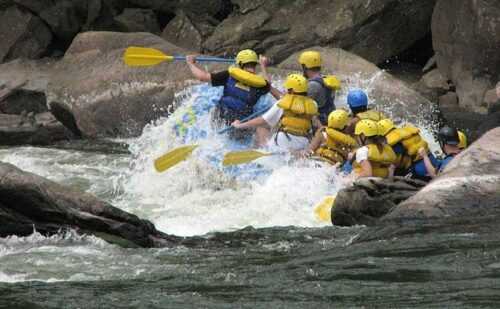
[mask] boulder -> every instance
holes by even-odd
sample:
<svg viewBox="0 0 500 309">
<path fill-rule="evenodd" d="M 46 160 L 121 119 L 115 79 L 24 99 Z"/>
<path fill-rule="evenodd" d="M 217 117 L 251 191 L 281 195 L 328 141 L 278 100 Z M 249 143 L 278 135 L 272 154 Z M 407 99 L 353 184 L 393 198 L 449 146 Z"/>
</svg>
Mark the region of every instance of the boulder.
<svg viewBox="0 0 500 309">
<path fill-rule="evenodd" d="M 62 229 L 73 229 L 82 234 L 90 234 L 100 237 L 109 242 L 128 247 L 163 247 L 173 243 L 176 239 L 158 231 L 151 222 L 141 219 L 136 216 L 123 211 L 88 194 L 75 191 L 31 173 L 25 172 L 10 164 L 0 163 L 0 237 L 5 237 L 10 235 L 25 236 L 30 235 L 34 229 L 45 235 L 55 234 Z"/>
<path fill-rule="evenodd" d="M 46 94 L 34 91 L 17 90 L 12 92 L 8 97 L 3 100 L 0 100 L 0 112 L 7 114 L 20 114 L 24 111 L 30 113 L 28 112 L 40 113 L 49 111 L 47 108 L 45 95 Z"/>
<path fill-rule="evenodd" d="M 21 115 L 16 115 L 0 114 L 0 145 L 49 145 L 55 142 L 73 138 L 73 134 L 65 127 L 49 112 L 36 114 L 23 112 Z"/>
<path fill-rule="evenodd" d="M 486 113 L 487 107 L 483 100 L 486 91 L 494 86 L 496 82 L 500 80 L 500 54 L 498 50 L 500 43 L 500 2 L 496 0 L 482 0 L 478 1 L 460 0 L 438 0 L 434 12 L 432 20 L 432 30 L 433 44 L 436 55 L 438 68 L 445 78 L 452 80 L 456 87 L 460 106 L 470 111 Z"/>
<path fill-rule="evenodd" d="M 214 32 L 204 43 L 205 50 L 214 54 L 234 53 L 243 48 L 253 48 L 272 57 L 277 61 L 281 61 L 294 52 L 315 45 L 339 47 L 355 53 L 373 62 L 378 63 L 401 52 L 426 35 L 430 29 L 429 25 L 435 0 L 411 0 L 407 1 L 387 0 L 378 1 L 348 0 L 289 1 L 271 0 L 269 1 L 234 1 L 238 9 L 218 25 Z"/>
<path fill-rule="evenodd" d="M 425 74 L 420 80 L 413 88 L 430 101 L 433 102 L 437 102 L 440 96 L 445 95 L 451 88 L 451 86 L 446 79 L 442 75 L 438 69 L 433 69 Z"/>
<path fill-rule="evenodd" d="M 196 51 L 200 52 L 202 48 L 202 44 L 204 37 L 202 33 L 197 27 L 190 17 L 186 15 L 183 11 L 179 11 L 175 18 L 170 21 L 164 29 L 162 33 L 161 37 L 167 41 L 184 48 L 188 50 Z M 205 32 L 210 32 L 209 27 L 211 27 L 209 24 L 205 23 L 205 27 L 201 27 L 207 31 Z"/>
<path fill-rule="evenodd" d="M 453 218 L 457 219 L 479 217 L 488 217 L 500 215 L 500 207 L 498 207 L 500 200 L 500 152 L 497 147 L 500 142 L 500 127 L 488 132 L 450 162 L 441 175 L 412 197 L 398 205 L 394 210 L 384 217 L 384 221 L 391 221 L 402 222 L 410 220 L 423 220 L 428 221 L 434 219 Z"/>
<path fill-rule="evenodd" d="M 48 105 L 53 114 L 64 124 L 76 133 L 90 138 L 105 137 L 127 137 L 139 135 L 146 124 L 162 116 L 167 115 L 173 101 L 175 92 L 183 88 L 192 74 L 184 63 L 165 63 L 150 67 L 129 67 L 124 64 L 122 57 L 127 46 L 145 46 L 157 48 L 171 54 L 185 54 L 184 50 L 165 41 L 155 35 L 144 33 L 87 32 L 77 36 L 61 61 L 57 62 L 53 70 L 47 92 Z"/>
<path fill-rule="evenodd" d="M 160 34 L 160 27 L 158 22 L 157 17 L 153 10 L 147 9 L 143 9 L 127 8 L 119 15 L 114 18 L 119 30 L 125 32 L 148 32 L 156 34 Z"/>
<path fill-rule="evenodd" d="M 394 177 L 393 179 L 371 178 L 363 178 L 353 183 L 353 186 L 340 190 L 337 195 L 332 210 L 332 223 L 339 226 L 366 225 L 370 226 L 376 224 L 380 218 L 388 213 L 400 203 L 405 200 L 416 194 L 426 183 L 421 181 L 399 177 Z"/>
<path fill-rule="evenodd" d="M 28 11 L 21 9 L 16 6 L 12 6 L 0 12 L 0 40 L 2 43 L 0 46 L 0 63 L 8 61 L 19 57 L 33 59 L 38 58 L 47 53 L 47 50 L 52 40 L 52 35 L 49 29 L 42 20 Z"/>
<path fill-rule="evenodd" d="M 341 49 L 333 48 L 313 47 L 309 49 L 321 52 L 323 61 L 323 70 L 325 74 L 330 73 L 340 77 L 342 84 L 342 89 L 340 94 L 336 99 L 335 103 L 337 107 L 347 106 L 345 98 L 349 89 L 356 88 L 364 89 L 368 94 L 372 106 L 384 111 L 397 122 L 411 122 L 417 124 L 427 124 L 433 128 L 437 117 L 436 110 L 436 105 L 430 102 L 406 84 L 389 74 L 381 70 L 374 64 L 356 55 Z M 297 71 L 301 69 L 297 61 L 300 51 L 288 58 L 279 65 L 278 68 Z"/>
<path fill-rule="evenodd" d="M 175 1 L 153 0 L 128 0 L 129 3 L 138 7 L 150 8 L 156 11 L 172 13 L 175 13 L 179 10 L 192 13 L 195 15 L 200 15 L 207 14 L 211 16 L 215 16 L 219 15 L 223 11 L 227 10 L 227 1 L 221 0 L 212 0 L 208 1 L 204 0 L 189 0 Z"/>
</svg>

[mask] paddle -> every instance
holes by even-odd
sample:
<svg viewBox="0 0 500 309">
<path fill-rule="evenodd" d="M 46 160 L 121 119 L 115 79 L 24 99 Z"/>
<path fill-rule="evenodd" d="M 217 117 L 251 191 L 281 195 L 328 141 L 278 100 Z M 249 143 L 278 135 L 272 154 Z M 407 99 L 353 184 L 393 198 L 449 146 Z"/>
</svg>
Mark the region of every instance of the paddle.
<svg viewBox="0 0 500 309">
<path fill-rule="evenodd" d="M 230 152 L 225 154 L 223 160 L 223 166 L 237 165 L 251 162 L 262 157 L 276 155 L 280 155 L 284 154 L 283 152 L 267 153 L 255 150 L 246 150 L 244 151 L 238 151 Z"/>
<path fill-rule="evenodd" d="M 137 47 L 130 47 L 126 49 L 123 58 L 125 63 L 129 66 L 151 66 L 159 64 L 165 61 L 169 62 L 176 61 L 185 61 L 187 56 L 174 56 L 165 54 L 161 51 L 156 49 L 151 48 Z M 214 62 L 233 63 L 236 61 L 233 59 L 215 57 L 199 56 L 195 58 L 197 62 Z"/>
<path fill-rule="evenodd" d="M 321 202 L 315 207 L 314 212 L 318 220 L 324 222 L 331 222 L 331 211 L 335 201 L 335 196 L 326 196 L 323 200 L 322 202 Z"/>
<path fill-rule="evenodd" d="M 266 112 L 271 108 L 269 106 L 269 108 L 258 111 L 240 120 L 241 122 L 245 122 L 253 119 L 259 116 L 260 116 Z M 219 134 L 223 134 L 235 128 L 231 125 L 225 128 L 218 131 L 217 133 Z"/>
<path fill-rule="evenodd" d="M 187 158 L 199 145 L 188 145 L 186 146 L 182 146 L 174 149 L 165 154 L 158 158 L 154 161 L 154 165 L 157 172 L 162 172 L 170 168 L 187 159 Z"/>
</svg>

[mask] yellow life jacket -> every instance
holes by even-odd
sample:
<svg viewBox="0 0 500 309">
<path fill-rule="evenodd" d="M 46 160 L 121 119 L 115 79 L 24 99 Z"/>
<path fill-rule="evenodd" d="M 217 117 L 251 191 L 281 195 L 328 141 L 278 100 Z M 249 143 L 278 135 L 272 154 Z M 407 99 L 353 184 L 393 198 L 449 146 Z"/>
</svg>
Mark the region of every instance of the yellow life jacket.
<svg viewBox="0 0 500 309">
<path fill-rule="evenodd" d="M 391 146 L 385 144 L 381 153 L 378 148 L 376 144 L 371 144 L 367 145 L 368 149 L 368 159 L 372 167 L 372 173 L 374 177 L 379 177 L 384 178 L 388 177 L 389 173 L 389 166 L 392 164 L 396 164 L 397 160 L 397 157 L 393 150 Z M 355 161 L 354 168 L 355 172 L 359 174 L 361 171 L 361 165 Z"/>
<path fill-rule="evenodd" d="M 284 110 L 279 126 L 279 131 L 299 136 L 308 136 L 312 127 L 312 117 L 318 115 L 318 108 L 314 100 L 306 96 L 290 94 L 286 94 L 278 103 L 278 106 Z"/>
<path fill-rule="evenodd" d="M 356 140 L 350 136 L 339 131 L 335 129 L 330 128 L 326 128 L 326 143 L 320 147 L 316 150 L 316 154 L 325 159 L 329 162 L 333 164 L 338 163 L 336 162 L 344 163 L 350 151 L 352 151 L 357 145 Z"/>
<path fill-rule="evenodd" d="M 369 119 L 377 122 L 383 119 L 384 119 L 388 118 L 381 112 L 374 110 L 367 110 L 367 111 L 356 114 L 356 117 L 360 119 L 361 120 L 365 119 Z"/>
<path fill-rule="evenodd" d="M 341 82 L 340 81 L 336 76 L 332 75 L 328 75 L 323 77 L 323 82 L 324 86 L 334 91 L 340 90 L 341 86 Z"/>
<path fill-rule="evenodd" d="M 427 142 L 421 137 L 419 129 L 412 126 L 405 126 L 405 127 L 393 130 L 386 135 L 386 139 L 388 144 L 392 146 L 396 145 L 397 143 L 401 143 L 405 149 L 407 154 L 411 159 L 412 161 L 416 161 L 420 159 L 418 154 L 418 150 L 423 147 L 429 152 L 429 148 Z"/>
<path fill-rule="evenodd" d="M 261 88 L 267 85 L 267 81 L 261 76 L 236 67 L 230 67 L 228 70 L 230 76 L 245 85 L 256 88 Z"/>
</svg>

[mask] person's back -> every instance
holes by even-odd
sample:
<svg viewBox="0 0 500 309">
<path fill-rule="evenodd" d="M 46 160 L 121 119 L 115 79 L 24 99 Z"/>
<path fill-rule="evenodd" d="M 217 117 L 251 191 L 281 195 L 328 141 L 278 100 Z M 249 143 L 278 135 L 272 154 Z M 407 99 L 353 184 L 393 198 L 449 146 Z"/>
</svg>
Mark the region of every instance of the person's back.
<svg viewBox="0 0 500 309">
<path fill-rule="evenodd" d="M 353 134 L 356 124 L 361 120 L 371 120 L 377 122 L 383 119 L 387 118 L 383 113 L 372 109 L 368 109 L 368 98 L 365 92 L 358 89 L 349 91 L 347 98 L 347 104 L 351 110 L 353 116 L 350 122 L 348 131 Z"/>
<path fill-rule="evenodd" d="M 322 125 L 326 125 L 328 115 L 335 110 L 335 92 L 340 89 L 340 82 L 334 75 L 324 76 L 321 73 L 322 61 L 320 53 L 315 51 L 304 51 L 299 57 L 299 62 L 302 66 L 303 74 L 308 80 L 308 96 L 314 100 L 315 100 L 318 106 L 319 114 L 319 119 Z"/>
</svg>

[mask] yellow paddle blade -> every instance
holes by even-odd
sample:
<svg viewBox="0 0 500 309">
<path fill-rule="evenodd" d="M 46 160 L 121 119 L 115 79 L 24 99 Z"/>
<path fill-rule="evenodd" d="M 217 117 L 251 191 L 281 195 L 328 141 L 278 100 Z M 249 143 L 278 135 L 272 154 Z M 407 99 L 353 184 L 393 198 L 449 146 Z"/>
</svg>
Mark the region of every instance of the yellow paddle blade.
<svg viewBox="0 0 500 309">
<path fill-rule="evenodd" d="M 331 211 L 335 201 L 335 196 L 328 196 L 324 198 L 322 202 L 317 205 L 314 210 L 315 215 L 318 220 L 324 222 L 331 222 Z"/>
<path fill-rule="evenodd" d="M 124 56 L 124 62 L 129 66 L 152 66 L 160 63 L 164 61 L 173 61 L 174 57 L 166 55 L 162 52 L 156 49 L 151 48 L 135 47 L 130 47 L 125 50 Z"/>
<path fill-rule="evenodd" d="M 198 147 L 198 145 L 186 145 L 188 146 L 183 146 L 175 149 L 171 151 L 156 159 L 154 163 L 155 168 L 157 172 L 162 172 L 172 167 L 185 160 L 191 154 L 194 149 Z"/>
<path fill-rule="evenodd" d="M 223 162 L 223 166 L 237 165 L 242 164 L 248 163 L 262 157 L 272 155 L 271 153 L 266 153 L 254 150 L 250 150 L 246 151 L 240 151 L 230 152 L 224 155 Z"/>
</svg>

